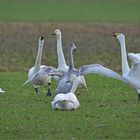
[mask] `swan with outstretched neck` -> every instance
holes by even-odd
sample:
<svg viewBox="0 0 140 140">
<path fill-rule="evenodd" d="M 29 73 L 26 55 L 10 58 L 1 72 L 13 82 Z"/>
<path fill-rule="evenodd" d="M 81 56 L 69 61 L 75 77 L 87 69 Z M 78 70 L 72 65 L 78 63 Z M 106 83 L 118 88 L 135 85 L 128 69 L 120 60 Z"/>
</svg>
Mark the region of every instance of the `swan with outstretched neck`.
<svg viewBox="0 0 140 140">
<path fill-rule="evenodd" d="M 45 82 L 48 82 L 48 89 L 47 96 L 50 96 L 51 94 L 50 86 L 51 84 L 51 75 L 50 77 L 47 73 L 54 69 L 53 67 L 49 67 L 44 65 L 41 65 L 41 60 L 43 48 L 44 42 L 44 38 L 42 35 L 39 39 L 38 44 L 38 50 L 36 59 L 35 64 L 34 66 L 29 69 L 28 76 L 28 80 L 24 82 L 23 86 L 24 85 L 30 82 L 31 82 L 38 96 L 39 96 L 39 93 L 38 88 L 43 85 L 44 85 Z"/>
<path fill-rule="evenodd" d="M 68 72 L 69 66 L 66 65 L 66 63 L 64 55 L 62 48 L 62 38 L 61 31 L 58 29 L 57 29 L 51 34 L 56 36 L 57 45 L 57 49 L 58 63 L 58 70 L 61 70 L 65 72 Z M 86 90 L 87 87 L 85 79 L 83 76 L 79 76 L 78 79 L 78 87 L 85 88 Z"/>
<path fill-rule="evenodd" d="M 67 72 L 69 67 L 66 65 L 66 63 L 64 55 L 62 48 L 62 40 L 61 31 L 57 29 L 54 31 L 55 32 L 51 34 L 56 36 L 56 40 L 57 42 L 56 41 L 57 46 L 57 50 L 58 62 L 58 70 L 63 70 L 61 71 Z"/>
<path fill-rule="evenodd" d="M 127 59 L 126 46 L 125 42 L 125 38 L 124 34 L 120 33 L 113 33 L 113 36 L 117 38 L 120 44 L 121 49 L 121 53 L 122 67 L 122 77 L 123 81 L 132 87 L 137 90 L 138 95 L 138 99 L 140 102 L 140 54 L 138 53 L 139 54 L 132 53 L 128 53 L 128 57 L 130 58 L 132 65 L 130 70 Z"/>
<path fill-rule="evenodd" d="M 72 84 L 71 82 L 67 83 L 66 81 L 68 80 L 69 72 L 69 70 L 68 71 L 63 73 L 64 74 L 60 76 L 57 87 L 56 94 L 62 93 L 66 94 L 66 93 L 70 92 Z M 76 51 L 76 47 L 74 43 L 70 43 L 68 47 L 68 63 L 69 67 L 70 69 L 70 67 L 74 69 L 73 55 L 73 51 L 77 52 Z"/>
</svg>

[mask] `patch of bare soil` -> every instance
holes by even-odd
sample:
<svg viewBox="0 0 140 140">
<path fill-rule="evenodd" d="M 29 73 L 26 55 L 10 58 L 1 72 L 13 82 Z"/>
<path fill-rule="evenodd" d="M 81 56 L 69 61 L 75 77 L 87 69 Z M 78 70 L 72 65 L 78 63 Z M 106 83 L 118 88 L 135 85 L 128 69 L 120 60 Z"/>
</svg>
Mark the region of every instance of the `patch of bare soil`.
<svg viewBox="0 0 140 140">
<path fill-rule="evenodd" d="M 70 42 L 74 42 L 77 46 L 78 52 L 74 56 L 75 66 L 78 67 L 85 64 L 100 63 L 106 66 L 111 68 L 116 71 L 121 71 L 121 61 L 120 48 L 119 44 L 117 40 L 111 36 L 113 32 L 120 32 L 125 34 L 126 36 L 127 52 L 140 52 L 140 25 L 136 24 L 111 24 L 89 23 L 0 23 L 0 52 L 1 56 L 0 61 L 0 71 L 17 71 L 26 70 L 34 64 L 35 59 L 37 50 L 38 40 L 39 36 L 43 35 L 45 40 L 44 48 L 43 53 L 42 59 L 42 63 L 48 65 L 57 66 L 56 43 L 56 38 L 50 34 L 56 29 L 60 29 L 62 33 L 63 44 L 63 48 L 65 56 L 67 60 L 67 47 Z"/>
</svg>

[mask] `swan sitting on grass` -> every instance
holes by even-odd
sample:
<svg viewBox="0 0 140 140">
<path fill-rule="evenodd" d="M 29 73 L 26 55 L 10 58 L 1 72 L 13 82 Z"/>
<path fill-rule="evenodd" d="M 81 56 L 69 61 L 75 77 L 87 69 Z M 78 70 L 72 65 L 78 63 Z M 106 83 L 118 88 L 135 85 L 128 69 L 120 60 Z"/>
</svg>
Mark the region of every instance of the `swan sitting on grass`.
<svg viewBox="0 0 140 140">
<path fill-rule="evenodd" d="M 66 72 L 59 70 L 55 71 L 52 73 L 51 74 L 52 76 L 56 75 L 60 77 L 58 83 L 57 90 L 57 94 L 54 99 L 51 103 L 51 104 L 53 108 L 53 109 L 68 110 L 72 110 L 78 108 L 79 106 L 80 105 L 78 100 L 75 94 L 76 88 L 77 90 L 78 82 L 78 77 L 75 75 L 71 75 L 70 71 L 72 70 L 70 69 L 74 69 L 73 56 L 72 54 L 73 50 L 76 50 L 76 45 L 75 47 L 74 43 L 70 43 L 69 47 L 68 48 L 68 55 L 69 67 L 68 72 Z"/>
<path fill-rule="evenodd" d="M 29 71 L 28 76 L 28 80 L 24 82 L 26 83 L 22 84 L 24 85 L 30 82 L 31 82 L 38 96 L 39 96 L 39 93 L 38 88 L 43 85 L 44 85 L 45 82 L 48 82 L 48 87 L 49 85 L 48 89 L 47 96 L 50 96 L 51 94 L 50 86 L 51 84 L 51 75 L 50 77 L 47 73 L 52 71 L 50 70 L 55 70 L 55 68 L 46 66 L 45 65 L 41 65 L 42 50 L 43 50 L 44 39 L 42 35 L 39 39 L 38 50 L 38 51 L 34 67 L 30 68 Z"/>
<path fill-rule="evenodd" d="M 122 67 L 122 77 L 123 81 L 132 87 L 137 90 L 138 95 L 138 99 L 140 102 L 140 54 L 138 53 L 139 54 L 132 53 L 128 53 L 128 57 L 130 58 L 132 65 L 130 70 L 127 59 L 126 51 L 125 36 L 121 33 L 113 33 L 113 36 L 117 38 L 120 44 L 121 50 Z"/>
<path fill-rule="evenodd" d="M 77 88 L 78 84 L 78 79 L 76 75 L 71 75 L 69 81 L 66 82 L 72 82 L 72 86 L 70 92 L 65 94 L 64 93 L 60 93 L 56 95 L 54 99 L 51 103 L 51 104 L 53 108 L 53 109 L 66 110 L 72 110 L 78 108 L 80 104 L 75 94 L 74 94 Z"/>
</svg>

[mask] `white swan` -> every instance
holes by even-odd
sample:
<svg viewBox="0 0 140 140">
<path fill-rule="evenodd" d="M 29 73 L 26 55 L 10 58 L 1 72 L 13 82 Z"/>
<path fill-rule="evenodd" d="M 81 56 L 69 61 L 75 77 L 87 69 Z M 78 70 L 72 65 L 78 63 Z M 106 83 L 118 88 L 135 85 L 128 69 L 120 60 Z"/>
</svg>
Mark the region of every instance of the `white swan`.
<svg viewBox="0 0 140 140">
<path fill-rule="evenodd" d="M 57 43 L 56 41 L 57 45 L 57 49 L 58 63 L 58 70 L 63 70 L 61 71 L 67 72 L 69 67 L 66 65 L 66 63 L 62 48 L 62 40 L 61 31 L 57 29 L 54 31 L 55 32 L 51 34 L 56 36 L 56 39 Z"/>
<path fill-rule="evenodd" d="M 58 29 L 56 29 L 52 35 L 56 35 L 57 45 L 57 49 L 58 63 L 58 70 L 61 70 L 65 72 L 68 72 L 68 68 L 69 68 L 66 64 L 66 63 L 63 52 L 62 47 L 62 40 L 61 31 Z M 87 86 L 85 80 L 86 79 L 82 76 L 79 76 L 78 79 L 78 87 L 85 88 L 86 90 Z"/>
<path fill-rule="evenodd" d="M 113 36 L 117 38 L 119 41 L 121 49 L 121 53 L 122 65 L 122 78 L 124 81 L 126 83 L 133 87 L 133 88 L 137 90 L 138 96 L 138 100 L 140 100 L 140 54 L 128 53 L 128 57 L 129 57 L 132 63 L 131 70 L 129 67 L 127 59 L 126 51 L 125 36 L 121 33 L 114 33 Z"/>
<path fill-rule="evenodd" d="M 50 67 L 43 65 L 41 65 L 42 50 L 43 50 L 44 39 L 42 35 L 39 39 L 38 50 L 38 51 L 34 67 L 30 68 L 28 74 L 28 80 L 24 82 L 23 86 L 24 85 L 30 82 L 31 82 L 38 96 L 39 96 L 38 87 L 42 86 L 45 82 L 48 82 L 48 91 L 47 96 L 50 96 L 51 94 L 50 88 L 51 80 L 51 75 L 50 77 L 47 73 L 51 71 L 51 70 L 55 68 L 51 67 Z"/>
<path fill-rule="evenodd" d="M 78 108 L 80 104 L 77 98 L 74 93 L 75 93 L 76 90 L 78 85 L 78 79 L 76 75 L 71 75 L 70 79 L 68 80 L 71 81 L 73 83 L 71 89 L 69 93 L 63 94 L 65 93 L 60 93 L 56 95 L 54 99 L 51 103 L 51 104 L 53 108 L 53 109 L 68 110 L 72 110 Z"/>
</svg>

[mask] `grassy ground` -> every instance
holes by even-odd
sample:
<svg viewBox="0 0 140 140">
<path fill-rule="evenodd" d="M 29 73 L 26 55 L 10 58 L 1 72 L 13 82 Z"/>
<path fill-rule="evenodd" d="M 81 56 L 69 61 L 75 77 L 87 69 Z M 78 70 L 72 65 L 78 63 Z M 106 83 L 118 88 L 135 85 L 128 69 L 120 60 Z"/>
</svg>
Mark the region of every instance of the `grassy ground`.
<svg viewBox="0 0 140 140">
<path fill-rule="evenodd" d="M 86 139 L 90 140 L 95 139 L 140 139 L 140 128 L 138 124 L 140 123 L 139 116 L 140 118 L 140 105 L 137 100 L 136 92 L 121 82 L 116 80 L 98 76 L 92 75 L 87 75 L 86 79 L 88 87 L 88 90 L 77 90 L 77 96 L 81 104 L 79 108 L 75 111 L 52 111 L 50 103 L 54 96 L 46 97 L 46 90 L 47 86 L 41 88 L 41 101 L 36 95 L 33 90 L 31 84 L 23 87 L 21 85 L 27 77 L 26 73 L 17 72 L 19 73 L 12 72 L 14 73 L 1 73 L 0 77 L 1 87 L 6 90 L 6 94 L 1 94 L 0 101 L 0 139 L 44 139 L 44 138 L 56 140 L 63 139 Z M 55 85 L 54 81 L 52 87 L 54 94 Z"/>
<path fill-rule="evenodd" d="M 55 37 L 51 37 L 50 34 L 57 28 L 62 31 L 63 41 L 63 47 L 66 58 L 67 58 L 67 46 L 69 42 L 73 41 L 77 44 L 78 51 L 74 56 L 76 68 L 84 64 L 100 63 L 118 72 L 121 71 L 120 49 L 118 41 L 111 37 L 112 32 L 123 32 L 126 36 L 127 52 L 140 52 L 140 24 L 140 0 L 119 0 L 115 1 L 109 0 L 70 0 L 72 1 L 62 0 L 0 0 L 0 52 L 1 56 L 0 63 L 0 71 L 6 71 L 5 73 L 1 72 L 0 75 L 0 87 L 6 90 L 6 94 L 0 94 L 0 139 L 48 139 L 52 140 L 66 139 L 75 140 L 79 139 L 83 140 L 102 139 L 140 139 L 140 129 L 139 125 L 140 121 L 140 105 L 137 101 L 137 96 L 135 91 L 123 83 L 112 79 L 87 74 L 86 79 L 88 87 L 88 91 L 82 90 L 77 90 L 77 97 L 81 103 L 79 108 L 75 111 L 70 111 L 66 112 L 62 111 L 53 111 L 50 104 L 56 94 L 50 97 L 46 97 L 46 86 L 40 89 L 41 95 L 41 100 L 36 96 L 31 85 L 23 87 L 21 86 L 27 77 L 27 73 L 23 72 L 10 72 L 13 71 L 26 71 L 33 65 L 36 55 L 38 39 L 40 35 L 43 35 L 45 39 L 45 43 L 43 52 L 42 63 L 48 65 L 57 66 L 57 60 L 55 44 Z M 55 90 L 55 83 L 53 80 L 52 88 L 53 94 Z"/>
<path fill-rule="evenodd" d="M 118 0 L 114 1 L 110 0 L 103 1 L 105 0 L 70 0 L 72 1 L 66 0 L 15 0 L 0 0 L 0 21 L 8 21 L 6 22 L 17 21 L 19 22 L 24 21 L 29 21 L 27 22 L 34 21 L 38 22 L 49 21 L 61 21 L 70 22 L 74 21 L 83 22 L 114 22 L 140 22 L 140 1 L 138 0 Z"/>
</svg>

